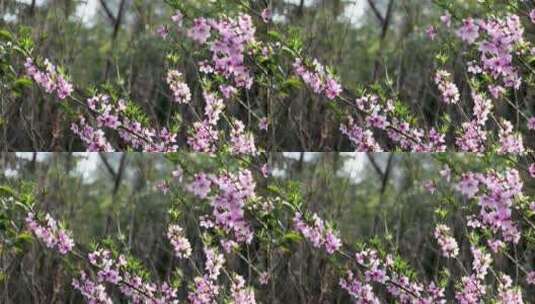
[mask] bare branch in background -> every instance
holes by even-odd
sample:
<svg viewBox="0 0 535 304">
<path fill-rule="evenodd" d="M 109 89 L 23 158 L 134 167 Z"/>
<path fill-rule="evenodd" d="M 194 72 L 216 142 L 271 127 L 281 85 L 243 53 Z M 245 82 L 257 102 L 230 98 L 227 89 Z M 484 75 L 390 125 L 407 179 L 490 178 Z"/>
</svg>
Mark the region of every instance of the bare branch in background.
<svg viewBox="0 0 535 304">
<path fill-rule="evenodd" d="M 115 17 L 106 3 L 106 0 L 100 0 L 100 3 L 104 10 L 106 14 L 110 20 L 111 23 L 114 24 L 116 23 L 116 19 Z"/>
<path fill-rule="evenodd" d="M 376 6 L 374 2 L 374 0 L 368 0 L 368 3 L 373 12 L 379 21 L 381 25 L 384 25 L 385 23 L 385 19 L 381 14 Z"/>
</svg>

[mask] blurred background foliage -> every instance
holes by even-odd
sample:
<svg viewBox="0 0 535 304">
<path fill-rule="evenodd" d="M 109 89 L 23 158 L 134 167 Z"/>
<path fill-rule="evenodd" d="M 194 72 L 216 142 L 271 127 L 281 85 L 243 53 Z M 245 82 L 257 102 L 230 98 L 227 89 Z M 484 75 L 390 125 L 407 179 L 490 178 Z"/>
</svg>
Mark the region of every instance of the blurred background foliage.
<svg viewBox="0 0 535 304">
<path fill-rule="evenodd" d="M 453 199 L 430 193 L 421 185 L 431 178 L 436 179 L 444 163 L 449 163 L 454 172 L 469 170 L 484 171 L 489 168 L 499 169 L 512 163 L 507 157 L 489 157 L 450 153 L 442 155 L 392 153 L 270 153 L 272 176 L 266 182 L 257 179 L 257 193 L 265 197 L 274 189 L 294 189 L 304 209 L 317 213 L 337 227 L 345 244 L 355 248 L 364 243 L 400 255 L 408 264 L 407 270 L 413 271 L 421 279 L 430 280 L 449 279 L 440 269 L 444 262 L 440 257 L 432 232 L 436 223 L 448 223 L 461 247 L 460 261 L 471 261 L 468 239 L 460 237 L 466 234 L 466 213 L 470 204 L 459 195 L 453 192 Z M 175 167 L 173 159 L 180 159 L 193 168 L 209 168 L 215 165 L 201 154 L 180 154 L 174 155 L 129 153 L 99 154 L 55 153 L 10 153 L 0 155 L 0 185 L 16 188 L 33 187 L 32 195 L 38 209 L 49 213 L 66 224 L 82 250 L 87 251 L 95 241 L 108 239 L 125 252 L 136 256 L 154 280 L 168 279 L 174 269 L 179 268 L 185 279 L 192 275 L 187 265 L 174 260 L 164 232 L 172 219 L 168 209 L 180 214 L 179 220 L 194 248 L 194 260 L 202 262 L 198 217 L 207 211 L 205 205 L 187 195 L 165 194 L 156 189 L 157 182 L 169 176 Z M 338 288 L 338 281 L 344 270 L 331 263 L 339 257 L 329 257 L 294 234 L 286 233 L 281 244 L 274 239 L 260 240 L 257 236 L 251 245 L 242 247 L 239 252 L 261 270 L 270 269 L 272 279 L 267 287 L 260 285 L 250 267 L 237 257 L 229 258 L 228 263 L 238 270 L 256 290 L 257 298 L 261 303 L 348 303 L 347 295 Z M 23 214 L 14 215 L 12 206 L 3 205 L 0 211 L 2 228 L 0 235 L 6 242 L 0 244 L 0 298 L 3 303 L 52 302 L 78 302 L 80 297 L 70 287 L 75 261 L 62 262 L 62 258 L 35 242 L 31 242 L 22 225 Z M 505 257 L 496 256 L 496 268 L 510 274 L 517 281 L 520 277 Z M 511 254 L 522 254 L 522 259 L 533 260 L 522 243 Z M 279 223 L 289 226 L 291 215 L 276 211 Z M 525 194 L 534 195 L 534 182 L 525 182 Z M 15 234 L 7 234 L 6 223 L 19 227 Z M 455 281 L 449 281 L 447 292 L 451 297 Z M 279 235 L 274 230 L 265 235 L 273 237 Z M 522 163 L 516 166 L 527 176 Z M 453 276 L 460 268 L 450 267 Z M 182 286 L 180 291 L 186 294 L 187 286 Z"/>
</svg>

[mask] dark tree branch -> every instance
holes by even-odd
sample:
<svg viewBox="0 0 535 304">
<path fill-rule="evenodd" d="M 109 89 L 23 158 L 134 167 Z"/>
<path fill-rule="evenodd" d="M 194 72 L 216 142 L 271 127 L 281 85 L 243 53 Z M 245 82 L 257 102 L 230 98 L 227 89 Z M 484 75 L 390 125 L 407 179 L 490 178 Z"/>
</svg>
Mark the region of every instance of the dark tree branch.
<svg viewBox="0 0 535 304">
<path fill-rule="evenodd" d="M 391 153 L 389 154 L 386 166 L 383 172 L 380 168 L 375 159 L 370 153 L 367 153 L 367 157 L 379 176 L 381 180 L 381 186 L 379 200 L 379 210 L 383 210 L 384 200 L 387 185 L 391 172 L 394 155 Z M 375 233 L 379 224 L 380 214 L 377 212 L 372 223 L 372 231 Z"/>
<path fill-rule="evenodd" d="M 380 45 L 379 52 L 374 64 L 374 68 L 372 76 L 374 82 L 377 79 L 379 73 L 380 63 L 382 55 L 383 46 L 389 27 L 392 17 L 393 8 L 394 0 L 390 0 L 387 9 L 385 18 L 383 19 L 381 32 L 380 39 Z M 372 0 L 367 1 L 371 3 Z"/>
<path fill-rule="evenodd" d="M 116 23 L 116 19 L 114 15 L 112 13 L 110 9 L 106 3 L 106 0 L 100 0 L 100 3 L 104 10 L 107 16 L 110 20 L 112 24 L 114 24 Z"/>
<path fill-rule="evenodd" d="M 30 8 L 30 16 L 32 16 L 33 17 L 35 13 L 36 0 L 32 0 Z"/>
<path fill-rule="evenodd" d="M 110 174 L 115 180 L 117 176 L 117 174 L 110 164 L 107 158 L 104 153 L 99 153 L 99 156 L 104 164 L 106 168 Z"/>
<path fill-rule="evenodd" d="M 112 53 L 111 53 L 114 48 L 115 43 L 122 21 L 124 13 L 123 13 L 125 8 L 126 2 L 126 0 L 121 0 L 119 7 L 119 9 L 117 15 L 114 19 L 115 20 L 112 34 L 111 39 L 112 49 L 111 47 L 110 51 L 106 64 L 106 66 L 104 74 L 104 79 L 107 79 L 108 77 L 112 62 L 111 57 Z M 105 0 L 101 0 L 101 4 L 103 1 Z"/>
<path fill-rule="evenodd" d="M 379 20 L 380 24 L 384 26 L 385 23 L 385 19 L 381 14 L 376 6 L 374 2 L 376 0 L 368 0 L 368 3 L 373 12 L 377 18 Z"/>
<path fill-rule="evenodd" d="M 382 179 L 384 178 L 384 174 L 382 170 L 377 163 L 375 159 L 372 155 L 373 154 L 367 153 L 367 156 L 369 160 L 376 172 L 381 178 Z"/>
</svg>

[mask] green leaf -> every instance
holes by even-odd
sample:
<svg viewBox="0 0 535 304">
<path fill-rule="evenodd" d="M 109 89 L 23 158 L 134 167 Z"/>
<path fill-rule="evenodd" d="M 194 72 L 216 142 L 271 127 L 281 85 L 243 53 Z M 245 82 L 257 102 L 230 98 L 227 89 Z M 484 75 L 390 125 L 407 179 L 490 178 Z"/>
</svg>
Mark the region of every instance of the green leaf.
<svg viewBox="0 0 535 304">
<path fill-rule="evenodd" d="M 289 78 L 282 84 L 283 88 L 298 88 L 302 86 L 302 83 L 299 78 L 293 76 Z"/>
<path fill-rule="evenodd" d="M 33 84 L 32 80 L 26 77 L 21 77 L 14 81 L 13 85 L 15 88 L 22 89 L 22 88 L 31 86 Z"/>
<path fill-rule="evenodd" d="M 16 192 L 10 187 L 5 185 L 1 185 L 0 188 L 0 194 L 6 196 L 16 196 Z"/>
<path fill-rule="evenodd" d="M 5 30 L 0 30 L 0 38 L 1 40 L 12 41 L 13 39 L 12 34 Z"/>
<path fill-rule="evenodd" d="M 29 232 L 25 231 L 19 234 L 18 234 L 15 242 L 17 246 L 19 246 L 29 242 L 33 239 L 32 235 Z"/>
<path fill-rule="evenodd" d="M 283 240 L 289 242 L 298 242 L 302 240 L 302 236 L 299 234 L 293 231 L 290 231 L 283 236 Z"/>
<path fill-rule="evenodd" d="M 281 36 L 279 32 L 275 31 L 268 31 L 268 35 L 272 38 L 276 40 L 281 40 Z"/>
</svg>

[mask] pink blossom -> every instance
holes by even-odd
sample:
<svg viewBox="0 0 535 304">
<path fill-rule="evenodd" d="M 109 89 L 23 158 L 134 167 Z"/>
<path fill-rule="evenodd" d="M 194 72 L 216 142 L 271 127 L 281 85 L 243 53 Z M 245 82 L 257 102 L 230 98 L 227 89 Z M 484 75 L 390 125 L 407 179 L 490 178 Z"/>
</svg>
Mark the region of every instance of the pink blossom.
<svg viewBox="0 0 535 304">
<path fill-rule="evenodd" d="M 189 191 L 199 198 L 203 199 L 206 198 L 211 188 L 212 182 L 208 175 L 204 173 L 200 173 L 195 175 L 193 182 L 191 183 L 187 186 L 187 190 Z"/>
<path fill-rule="evenodd" d="M 436 185 L 434 181 L 430 180 L 426 181 L 424 181 L 423 184 L 422 184 L 425 190 L 432 194 L 437 190 Z"/>
<path fill-rule="evenodd" d="M 502 274 L 500 280 L 499 279 L 498 295 L 497 299 L 498 303 L 517 304 L 523 304 L 522 294 L 520 289 L 516 288 L 513 288 L 512 283 L 512 279 L 508 275 Z"/>
<path fill-rule="evenodd" d="M 499 146 L 498 153 L 503 154 L 508 154 L 510 153 L 515 154 L 519 154 L 524 153 L 524 149 L 523 142 L 521 135 L 513 132 L 513 128 L 512 124 L 508 121 L 504 119 L 502 122 L 503 127 L 499 133 Z"/>
<path fill-rule="evenodd" d="M 72 284 L 75 289 L 79 290 L 82 295 L 88 303 L 97 304 L 111 304 L 113 303 L 111 299 L 107 293 L 104 285 L 98 283 L 91 280 L 87 277 L 86 273 L 82 271 L 81 274 L 80 279 L 73 279 Z"/>
<path fill-rule="evenodd" d="M 309 85 L 314 92 L 318 94 L 324 94 L 328 99 L 333 100 L 337 97 L 342 93 L 342 86 L 330 75 L 326 73 L 324 66 L 320 64 L 316 59 L 312 62 L 313 69 L 310 69 L 304 66 L 303 62 L 300 58 L 296 58 L 293 64 L 294 71 L 301 77 L 305 84 Z"/>
<path fill-rule="evenodd" d="M 347 124 L 342 124 L 340 127 L 340 131 L 345 135 L 346 135 L 356 148 L 357 151 L 362 152 L 378 152 L 383 150 L 376 141 L 372 132 L 373 131 L 363 129 L 355 124 L 353 119 L 350 117 L 348 120 Z"/>
<path fill-rule="evenodd" d="M 263 9 L 261 15 L 263 21 L 266 23 L 267 23 L 271 22 L 272 18 L 272 13 L 271 9 L 267 8 Z"/>
<path fill-rule="evenodd" d="M 441 93 L 442 97 L 442 101 L 447 104 L 454 104 L 458 103 L 460 99 L 460 95 L 459 91 L 457 87 L 451 80 L 451 74 L 444 70 L 438 70 L 435 75 L 434 79 Z"/>
<path fill-rule="evenodd" d="M 176 10 L 174 15 L 171 18 L 172 21 L 180 27 L 181 25 L 182 27 L 183 15 L 180 10 Z"/>
<path fill-rule="evenodd" d="M 442 254 L 444 257 L 453 258 L 457 256 L 459 252 L 459 248 L 457 243 L 455 239 L 451 235 L 450 228 L 442 224 L 440 224 L 435 227 L 434 235 L 441 248 Z"/>
<path fill-rule="evenodd" d="M 533 163 L 529 165 L 528 171 L 531 177 L 534 178 L 535 178 L 535 163 Z"/>
<path fill-rule="evenodd" d="M 237 93 L 237 89 L 233 86 L 229 85 L 221 85 L 219 88 L 221 93 L 225 99 L 229 99 L 230 98 Z"/>
<path fill-rule="evenodd" d="M 192 134 L 188 137 L 187 141 L 192 150 L 198 152 L 215 152 L 216 149 L 215 144 L 219 138 L 219 134 L 216 129 L 214 129 L 212 122 L 209 120 L 204 120 L 201 122 L 195 122 L 193 125 L 193 129 Z"/>
<path fill-rule="evenodd" d="M 371 285 L 364 284 L 357 279 L 352 272 L 348 271 L 346 278 L 341 278 L 339 284 L 342 288 L 348 292 L 349 294 L 357 304 L 379 304 L 380 302 L 374 293 Z"/>
<path fill-rule="evenodd" d="M 327 80 L 325 82 L 325 95 L 328 99 L 332 100 L 334 99 L 341 94 L 342 90 L 342 88 L 340 84 L 334 79 L 327 76 Z"/>
<path fill-rule="evenodd" d="M 56 93 L 57 97 L 62 100 L 71 95 L 74 89 L 72 84 L 66 80 L 63 76 L 59 74 L 55 66 L 47 59 L 44 62 L 45 68 L 46 69 L 42 71 L 34 64 L 33 59 L 28 57 L 24 65 L 26 70 L 26 74 L 31 78 L 48 93 Z"/>
<path fill-rule="evenodd" d="M 181 258 L 186 258 L 190 257 L 192 251 L 191 246 L 188 240 L 184 235 L 183 230 L 180 226 L 176 225 L 170 225 L 168 229 L 167 236 L 173 247 L 174 251 L 176 257 Z"/>
<path fill-rule="evenodd" d="M 187 33 L 190 38 L 197 42 L 201 44 L 203 44 L 207 41 L 210 36 L 210 32 L 211 28 L 209 24 L 205 18 L 201 17 L 197 18 L 193 21 L 193 26 L 189 29 Z"/>
<path fill-rule="evenodd" d="M 461 178 L 461 179 L 457 185 L 457 190 L 458 190 L 469 198 L 473 198 L 477 193 L 479 190 L 479 181 L 478 176 L 470 172 L 469 173 L 463 174 Z"/>
<path fill-rule="evenodd" d="M 503 95 L 506 91 L 504 87 L 497 85 L 489 85 L 488 88 L 489 91 L 494 98 L 497 99 Z"/>
<path fill-rule="evenodd" d="M 260 130 L 266 131 L 268 130 L 269 122 L 267 117 L 263 117 L 259 120 L 258 125 L 258 126 Z"/>
<path fill-rule="evenodd" d="M 257 152 L 255 144 L 253 134 L 245 132 L 245 128 L 243 122 L 235 119 L 233 128 L 230 135 L 231 151 L 232 153 L 237 155 L 242 154 L 252 155 L 256 155 Z"/>
<path fill-rule="evenodd" d="M 469 152 L 478 152 L 480 153 L 486 151 L 485 143 L 487 139 L 487 133 L 476 119 L 472 121 L 463 123 L 460 133 L 456 138 L 456 144 L 460 151 Z"/>
<path fill-rule="evenodd" d="M 526 281 L 528 284 L 535 285 L 535 271 L 530 271 L 526 276 Z"/>
<path fill-rule="evenodd" d="M 446 163 L 440 172 L 440 175 L 447 181 L 445 182 L 450 182 L 451 178 L 451 170 L 450 168 Z"/>
<path fill-rule="evenodd" d="M 180 104 L 185 104 L 190 102 L 191 98 L 191 93 L 189 88 L 187 84 L 183 80 L 182 73 L 176 70 L 169 70 L 167 74 L 167 82 L 173 94 L 173 101 Z"/>
<path fill-rule="evenodd" d="M 326 252 L 329 254 L 332 254 L 338 250 L 342 245 L 342 243 L 340 239 L 336 236 L 332 230 L 328 230 L 325 235 L 325 244 L 324 244 Z"/>
<path fill-rule="evenodd" d="M 231 291 L 232 303 L 237 304 L 256 304 L 255 296 L 253 290 L 245 287 L 245 280 L 240 275 L 235 275 L 232 282 Z"/>
<path fill-rule="evenodd" d="M 204 110 L 205 120 L 208 124 L 212 126 L 216 126 L 225 107 L 223 100 L 219 98 L 214 94 L 209 93 L 205 92 L 203 95 L 206 103 Z M 217 139 L 217 136 L 214 138 Z"/>
<path fill-rule="evenodd" d="M 73 240 L 70 235 L 70 232 L 64 229 L 60 228 L 55 220 L 48 214 L 45 215 L 45 219 L 42 224 L 36 219 L 34 213 L 29 212 L 25 220 L 27 228 L 31 232 L 39 239 L 44 242 L 47 247 L 52 249 L 56 249 L 60 254 L 64 255 L 72 251 L 75 245 Z"/>
<path fill-rule="evenodd" d="M 263 166 L 262 164 L 261 171 L 262 175 L 266 178 L 270 175 L 270 171 L 271 171 L 269 166 L 268 164 L 264 164 Z"/>
<path fill-rule="evenodd" d="M 505 244 L 503 241 L 499 240 L 488 240 L 487 243 L 489 247 L 493 253 L 498 253 L 501 249 L 505 248 Z"/>
<path fill-rule="evenodd" d="M 426 33 L 428 37 L 432 40 L 434 40 L 436 37 L 438 33 L 435 27 L 431 25 L 426 29 Z"/>
<path fill-rule="evenodd" d="M 259 277 L 259 281 L 261 285 L 267 285 L 269 282 L 270 276 L 269 272 L 265 271 L 265 272 L 260 273 Z"/>
<path fill-rule="evenodd" d="M 71 126 L 71 131 L 75 134 L 85 143 L 87 147 L 87 151 L 92 152 L 100 152 L 98 151 L 107 152 L 111 152 L 115 150 L 113 148 L 106 138 L 104 131 L 100 129 L 96 129 L 88 125 L 84 117 L 80 117 L 78 124 L 74 123 Z"/>
<path fill-rule="evenodd" d="M 528 119 L 527 126 L 530 131 L 531 130 L 535 130 L 535 117 L 531 117 Z"/>
<path fill-rule="evenodd" d="M 446 27 L 450 27 L 451 25 L 451 14 L 447 11 L 445 11 L 443 15 L 439 18 Z"/>
<path fill-rule="evenodd" d="M 313 246 L 317 248 L 324 247 L 328 254 L 332 254 L 338 250 L 342 245 L 341 241 L 336 235 L 337 233 L 330 228 L 326 227 L 322 219 L 316 214 L 312 214 L 312 225 L 305 223 L 300 213 L 296 213 L 293 219 L 294 226 L 297 231 L 301 233 L 304 237 L 312 242 Z"/>
<path fill-rule="evenodd" d="M 470 18 L 463 20 L 463 26 L 458 29 L 457 34 L 461 39 L 469 44 L 473 44 L 475 41 L 479 36 L 479 27 L 475 21 L 471 18 Z"/>
<path fill-rule="evenodd" d="M 162 25 L 158 27 L 157 26 L 156 32 L 161 38 L 166 39 L 167 35 L 168 37 L 169 31 L 167 25 Z"/>
</svg>

